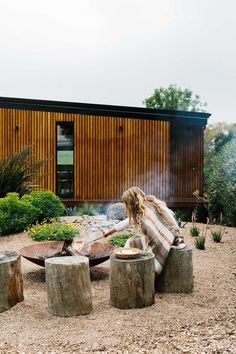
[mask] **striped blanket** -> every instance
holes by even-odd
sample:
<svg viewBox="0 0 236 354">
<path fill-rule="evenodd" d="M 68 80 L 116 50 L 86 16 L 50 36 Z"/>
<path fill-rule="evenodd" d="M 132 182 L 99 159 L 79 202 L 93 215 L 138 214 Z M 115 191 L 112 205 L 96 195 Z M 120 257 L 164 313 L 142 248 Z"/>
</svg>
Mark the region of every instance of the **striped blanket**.
<svg viewBox="0 0 236 354">
<path fill-rule="evenodd" d="M 179 228 L 175 220 L 171 210 L 164 206 L 162 207 L 158 213 L 152 206 L 145 207 L 144 214 L 140 225 L 142 232 L 145 236 L 135 236 L 127 240 L 125 247 L 136 247 L 144 251 L 150 252 L 154 253 L 155 257 L 155 270 L 157 275 L 161 273 L 171 247 L 174 242 L 175 238 L 178 238 Z"/>
</svg>

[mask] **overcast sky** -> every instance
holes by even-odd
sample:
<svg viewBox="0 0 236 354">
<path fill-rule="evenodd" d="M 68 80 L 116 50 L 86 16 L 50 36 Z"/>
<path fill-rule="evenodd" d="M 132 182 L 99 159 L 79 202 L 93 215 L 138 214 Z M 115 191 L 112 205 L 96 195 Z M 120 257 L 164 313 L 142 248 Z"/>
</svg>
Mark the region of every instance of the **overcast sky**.
<svg viewBox="0 0 236 354">
<path fill-rule="evenodd" d="M 236 122 L 235 110 L 236 94 L 236 0 L 66 0 L 42 0 L 38 1 L 26 0 L 0 0 L 0 63 L 0 96 L 97 103 L 131 106 L 143 106 L 143 100 L 152 94 L 154 88 L 175 83 L 183 88 L 189 88 L 195 93 L 199 94 L 202 100 L 208 103 L 207 111 L 212 113 L 211 123 L 218 121 Z"/>
</svg>

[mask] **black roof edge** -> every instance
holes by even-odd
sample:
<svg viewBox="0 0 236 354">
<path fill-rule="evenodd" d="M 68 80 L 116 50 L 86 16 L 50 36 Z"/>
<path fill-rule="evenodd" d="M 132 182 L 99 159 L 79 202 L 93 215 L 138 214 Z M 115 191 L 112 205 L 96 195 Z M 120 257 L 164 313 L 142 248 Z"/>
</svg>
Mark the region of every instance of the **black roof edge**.
<svg viewBox="0 0 236 354">
<path fill-rule="evenodd" d="M 0 97 L 0 108 L 7 108 L 46 111 L 49 111 L 67 113 L 76 113 L 94 115 L 109 116 L 137 118 L 168 120 L 176 119 L 191 121 L 197 121 L 203 125 L 207 124 L 207 120 L 211 115 L 210 113 L 169 110 L 154 109 L 138 107 L 122 106 L 100 104 L 82 103 L 34 99 L 4 97 Z"/>
</svg>

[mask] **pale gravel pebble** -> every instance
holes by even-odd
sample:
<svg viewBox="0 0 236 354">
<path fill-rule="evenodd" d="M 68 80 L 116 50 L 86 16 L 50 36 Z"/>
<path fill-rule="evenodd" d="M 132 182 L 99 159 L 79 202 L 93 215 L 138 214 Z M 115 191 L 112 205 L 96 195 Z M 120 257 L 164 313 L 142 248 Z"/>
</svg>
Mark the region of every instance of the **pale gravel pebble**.
<svg viewBox="0 0 236 354">
<path fill-rule="evenodd" d="M 47 303 L 44 270 L 22 258 L 22 269 L 24 281 L 24 290 L 25 300 L 8 311 L 0 314 L 0 354 L 82 354 L 86 353 L 107 354 L 135 354 L 139 353 L 152 354 L 173 354 L 177 353 L 204 354 L 221 354 L 236 353 L 235 311 L 236 307 L 235 294 L 236 259 L 235 254 L 236 245 L 235 228 L 228 228 L 221 244 L 215 244 L 208 238 L 206 244 L 206 251 L 199 251 L 194 248 L 194 238 L 189 236 L 189 224 L 182 231 L 185 237 L 186 243 L 193 247 L 194 277 L 195 288 L 193 294 L 156 294 L 156 303 L 150 307 L 141 309 L 129 310 L 121 310 L 111 307 L 109 303 L 109 260 L 91 271 L 92 279 L 93 311 L 88 315 L 75 318 L 61 318 L 50 315 L 47 311 Z M 75 223 L 80 230 L 82 235 L 93 235 L 105 228 L 115 225 L 116 220 L 107 224 L 103 216 L 90 217 L 71 217 L 63 218 L 63 222 Z M 0 238 L 0 249 L 18 251 L 21 247 L 35 243 L 25 233 Z"/>
</svg>

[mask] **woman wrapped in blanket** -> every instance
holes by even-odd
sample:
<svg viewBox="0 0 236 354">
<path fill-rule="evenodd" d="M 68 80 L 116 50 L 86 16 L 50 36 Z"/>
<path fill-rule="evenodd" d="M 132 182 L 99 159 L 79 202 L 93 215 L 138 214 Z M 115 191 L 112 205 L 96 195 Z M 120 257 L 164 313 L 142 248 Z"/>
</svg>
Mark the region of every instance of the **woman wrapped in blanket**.
<svg viewBox="0 0 236 354">
<path fill-rule="evenodd" d="M 104 234 L 105 237 L 116 231 L 120 231 L 131 225 L 133 225 L 137 231 L 141 232 L 143 236 L 135 236 L 127 240 L 125 247 L 136 247 L 143 250 L 154 253 L 155 257 L 155 270 L 157 275 L 161 273 L 171 247 L 175 246 L 180 249 L 185 247 L 183 239 L 180 235 L 180 230 L 173 213 L 167 206 L 166 203 L 153 196 L 146 196 L 144 192 L 138 187 L 132 187 L 123 194 L 122 199 L 125 205 L 128 218 L 114 226 L 115 227 Z"/>
</svg>

